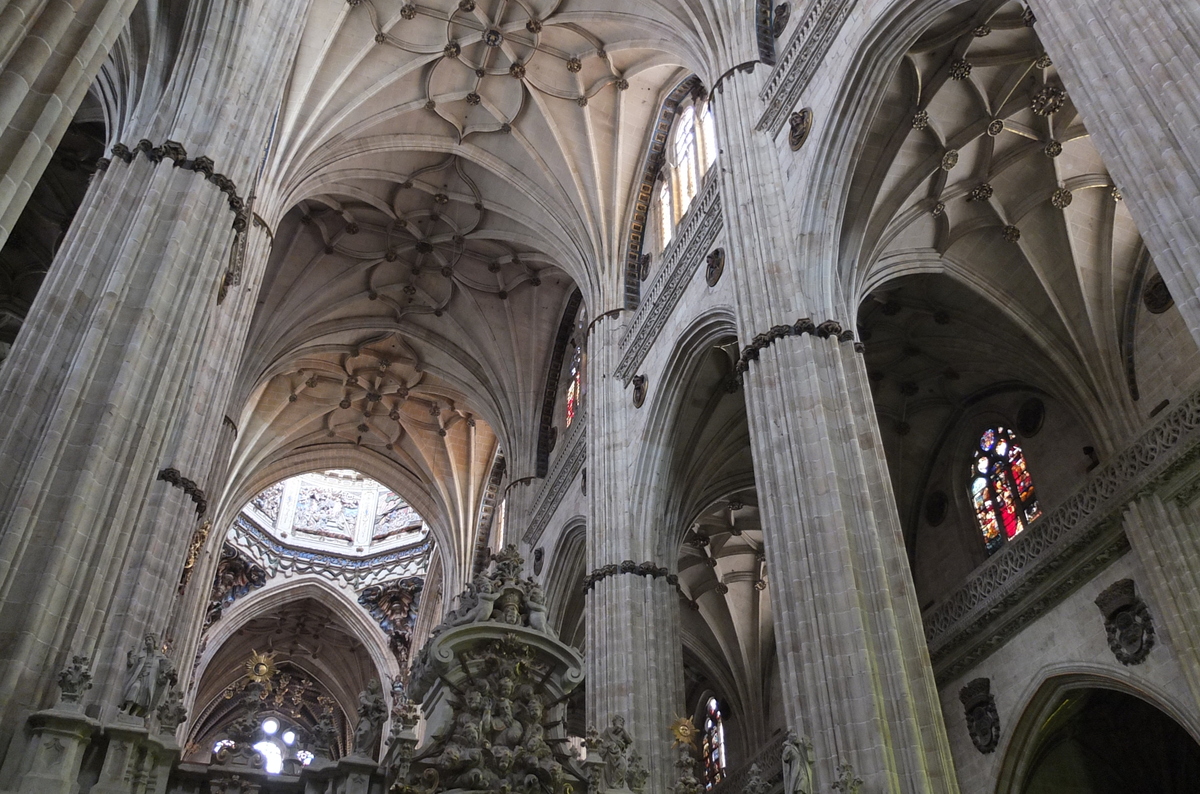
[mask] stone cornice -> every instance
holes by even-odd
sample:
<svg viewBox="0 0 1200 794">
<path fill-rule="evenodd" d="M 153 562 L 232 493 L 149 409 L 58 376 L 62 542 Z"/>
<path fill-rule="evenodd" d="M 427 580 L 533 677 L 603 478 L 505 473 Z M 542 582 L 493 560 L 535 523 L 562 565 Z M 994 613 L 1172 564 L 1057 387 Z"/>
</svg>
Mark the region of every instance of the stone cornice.
<svg viewBox="0 0 1200 794">
<path fill-rule="evenodd" d="M 973 572 L 964 585 L 922 613 L 935 675 L 942 684 L 960 675 L 1046 612 L 1130 547 L 1121 528 L 1122 513 L 1128 502 L 1149 491 L 1175 491 L 1175 499 L 1184 499 L 1191 493 L 1200 459 L 1200 391 L 1186 399 L 1111 461 L 1096 471 L 1073 495 Z"/>
<path fill-rule="evenodd" d="M 165 159 L 171 160 L 176 167 L 202 174 L 208 182 L 212 183 L 226 195 L 229 206 L 235 216 L 233 226 L 239 233 L 245 231 L 250 216 L 246 201 L 238 195 L 235 183 L 228 176 L 215 172 L 213 161 L 204 155 L 190 160 L 183 145 L 174 141 L 164 141 L 162 145 L 156 147 L 149 139 L 141 139 L 132 150 L 122 143 L 115 143 L 111 149 L 112 157 L 128 164 L 132 162 L 138 154 L 143 154 L 151 162 L 156 164 Z M 112 162 L 109 158 L 100 158 L 97 162 L 97 170 L 106 171 Z"/>
<path fill-rule="evenodd" d="M 670 573 L 666 567 L 657 565 L 650 561 L 638 563 L 632 560 L 625 560 L 620 563 L 609 564 L 593 570 L 585 578 L 583 588 L 585 594 L 590 593 L 595 586 L 606 578 L 623 574 L 629 574 L 653 578 L 664 578 L 667 584 L 675 589 L 678 595 L 685 600 L 691 610 L 699 610 L 699 605 L 696 600 L 687 595 L 680 584 L 678 575 Z"/>
<path fill-rule="evenodd" d="M 740 379 L 749 369 L 749 363 L 759 358 L 760 351 L 768 347 L 781 338 L 811 334 L 823 339 L 831 338 L 839 342 L 853 342 L 856 352 L 863 352 L 862 342 L 855 342 L 853 331 L 843 330 L 842 325 L 834 320 L 827 320 L 817 325 L 809 318 L 800 318 L 794 324 L 773 326 L 766 332 L 755 335 L 749 344 L 744 347 L 735 366 L 735 374 Z"/>
<path fill-rule="evenodd" d="M 711 248 L 723 226 L 723 218 L 717 174 L 720 168 L 715 164 L 710 170 L 704 187 L 694 200 L 675 239 L 665 252 L 657 273 L 641 303 L 621 343 L 623 354 L 615 374 L 627 383 L 635 374 L 687 286 L 707 251 Z"/>
<path fill-rule="evenodd" d="M 538 496 L 538 501 L 528 528 L 521 540 L 530 547 L 535 546 L 554 514 L 570 486 L 575 480 L 582 468 L 586 457 L 586 415 L 578 415 L 566 434 L 563 451 L 555 458 L 549 474 Z"/>
<path fill-rule="evenodd" d="M 855 4 L 855 0 L 813 0 L 806 16 L 794 32 L 760 94 L 760 98 L 767 102 L 767 107 L 755 126 L 758 131 L 767 131 L 773 136 L 779 133 L 787 119 L 792 108 L 798 103 L 800 95 L 809 83 Z"/>
</svg>

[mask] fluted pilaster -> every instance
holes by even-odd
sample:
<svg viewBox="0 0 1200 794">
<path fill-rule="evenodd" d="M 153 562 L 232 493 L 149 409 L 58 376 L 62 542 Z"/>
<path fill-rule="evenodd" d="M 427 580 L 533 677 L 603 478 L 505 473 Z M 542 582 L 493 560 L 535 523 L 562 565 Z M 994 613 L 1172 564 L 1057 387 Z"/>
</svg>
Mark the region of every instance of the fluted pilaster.
<svg viewBox="0 0 1200 794">
<path fill-rule="evenodd" d="M 112 716 L 123 680 L 125 653 L 145 631 L 166 635 L 175 589 L 203 500 L 222 484 L 213 475 L 230 431 L 223 427 L 235 357 L 244 342 L 267 249 L 264 231 L 255 228 L 245 207 L 294 51 L 304 8 L 216 1 L 189 7 L 188 31 L 169 90 L 129 116 L 144 120 L 146 143 L 136 151 L 118 150 L 106 170 L 97 174 L 2 371 L 0 402 L 0 748 L 27 712 L 49 702 L 56 672 L 72 652 L 92 656 L 96 679 L 88 699 L 102 705 L 102 719 Z M 217 300 L 235 259 L 235 224 L 251 241 L 239 284 L 229 284 L 223 303 Z M 217 109 L 207 115 L 184 110 L 197 103 Z"/>
<path fill-rule="evenodd" d="M 588 722 L 603 730 L 615 715 L 623 716 L 640 752 L 646 757 L 651 774 L 648 791 L 665 794 L 673 773 L 668 730 L 672 718 L 682 713 L 683 678 L 678 593 L 666 578 L 616 572 L 597 581 L 586 596 L 586 651 Z M 630 441 L 628 417 L 633 410 L 631 392 L 613 373 L 619 359 L 619 342 L 625 327 L 616 316 L 600 319 L 593 327 L 588 340 L 588 477 L 589 515 L 587 557 L 590 572 L 626 561 L 664 563 L 651 557 L 654 544 L 648 516 L 633 516 L 630 505 L 636 448 Z"/>
<path fill-rule="evenodd" d="M 1098 149 L 1123 194 L 1152 255 L 1195 339 L 1200 338 L 1200 210 L 1200 104 L 1200 6 L 1169 0 L 1029 0 L 1037 19 L 1035 30 L 1053 60 Z"/>
</svg>

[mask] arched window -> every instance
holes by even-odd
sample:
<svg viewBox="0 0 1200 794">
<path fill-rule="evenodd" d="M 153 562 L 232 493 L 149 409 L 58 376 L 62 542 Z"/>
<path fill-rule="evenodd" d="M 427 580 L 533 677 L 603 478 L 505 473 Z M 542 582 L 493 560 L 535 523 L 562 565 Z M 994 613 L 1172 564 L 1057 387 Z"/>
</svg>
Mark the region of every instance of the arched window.
<svg viewBox="0 0 1200 794">
<path fill-rule="evenodd" d="M 1041 514 L 1024 455 L 1012 432 L 1004 427 L 996 427 L 983 432 L 973 458 L 971 472 L 971 496 L 988 555 L 992 554 L 1023 530 Z"/>
<path fill-rule="evenodd" d="M 706 704 L 704 724 L 703 753 L 705 784 L 706 788 L 711 788 L 724 778 L 726 765 L 725 743 L 722 714 L 718 702 L 715 697 L 710 697 Z"/>
<path fill-rule="evenodd" d="M 676 226 L 700 190 L 705 176 L 716 159 L 718 150 L 713 116 L 708 106 L 688 100 L 689 104 L 681 109 L 675 122 L 667 153 L 667 168 L 664 172 L 657 202 L 658 221 L 657 228 L 660 248 L 666 246 L 673 237 Z"/>
<path fill-rule="evenodd" d="M 565 426 L 569 427 L 573 421 L 580 407 L 581 393 L 582 363 L 582 348 L 577 344 L 574 349 L 569 375 L 565 404 Z"/>
</svg>

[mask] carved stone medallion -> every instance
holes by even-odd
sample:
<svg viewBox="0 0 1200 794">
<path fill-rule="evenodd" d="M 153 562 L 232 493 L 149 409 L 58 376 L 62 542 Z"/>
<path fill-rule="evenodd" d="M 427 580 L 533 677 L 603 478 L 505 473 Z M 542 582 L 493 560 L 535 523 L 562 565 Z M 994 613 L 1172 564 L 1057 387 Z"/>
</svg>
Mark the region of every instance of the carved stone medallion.
<svg viewBox="0 0 1200 794">
<path fill-rule="evenodd" d="M 968 683 L 960 690 L 959 697 L 964 707 L 968 731 L 973 743 L 982 754 L 993 753 L 998 743 L 1000 732 L 1000 723 L 994 698 L 990 691 L 990 680 L 986 678 L 977 678 Z"/>
<path fill-rule="evenodd" d="M 1109 646 L 1117 660 L 1124 665 L 1141 664 L 1147 657 L 1155 644 L 1155 631 L 1152 617 L 1147 605 L 1137 595 L 1133 579 L 1123 579 L 1113 584 L 1099 595 L 1095 601 L 1103 616 Z"/>
<path fill-rule="evenodd" d="M 1142 294 L 1143 303 L 1151 314 L 1160 314 L 1166 312 L 1173 304 L 1173 298 L 1160 274 L 1155 273 L 1147 282 Z"/>
<path fill-rule="evenodd" d="M 792 150 L 797 151 L 803 146 L 811 131 L 813 123 L 813 110 L 807 107 L 792 113 L 789 120 L 790 128 L 788 140 Z"/>
<path fill-rule="evenodd" d="M 707 285 L 711 287 L 715 286 L 722 276 L 725 262 L 725 254 L 722 248 L 718 248 L 707 254 L 705 276 Z"/>
<path fill-rule="evenodd" d="M 646 396 L 647 388 L 647 377 L 644 375 L 637 375 L 632 378 L 633 392 L 633 403 L 636 409 L 642 407 Z"/>
</svg>

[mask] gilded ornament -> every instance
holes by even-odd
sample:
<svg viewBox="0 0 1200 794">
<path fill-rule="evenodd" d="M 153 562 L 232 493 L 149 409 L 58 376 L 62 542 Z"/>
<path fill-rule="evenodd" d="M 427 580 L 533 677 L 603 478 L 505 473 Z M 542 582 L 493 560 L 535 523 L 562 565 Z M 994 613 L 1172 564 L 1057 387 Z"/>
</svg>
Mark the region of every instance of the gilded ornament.
<svg viewBox="0 0 1200 794">
<path fill-rule="evenodd" d="M 245 664 L 248 679 L 257 684 L 268 684 L 278 671 L 275 661 L 276 652 L 262 653 L 255 650 Z"/>
<path fill-rule="evenodd" d="M 568 72 L 575 73 L 579 73 L 582 68 L 582 61 L 577 57 L 573 56 L 567 60 L 566 65 Z"/>
<path fill-rule="evenodd" d="M 1110 196 L 1114 202 L 1119 202 L 1123 200 L 1123 195 L 1121 191 L 1117 186 L 1113 186 L 1110 192 Z"/>
<path fill-rule="evenodd" d="M 1043 149 L 1044 154 L 1050 158 L 1054 158 L 1058 156 L 1062 153 L 1063 149 L 1062 143 L 1056 140 L 1050 140 Z"/>
<path fill-rule="evenodd" d="M 415 18 L 417 11 L 415 5 L 407 4 L 400 9 L 400 15 L 403 20 L 411 20 Z"/>
<path fill-rule="evenodd" d="M 683 716 L 675 717 L 675 719 L 669 727 L 673 737 L 672 747 L 677 747 L 683 745 L 695 747 L 698 731 L 691 718 Z"/>
<path fill-rule="evenodd" d="M 1035 67 L 1042 69 L 1050 68 L 1053 64 L 1052 60 L 1048 54 L 1042 54 L 1034 63 Z"/>
</svg>

